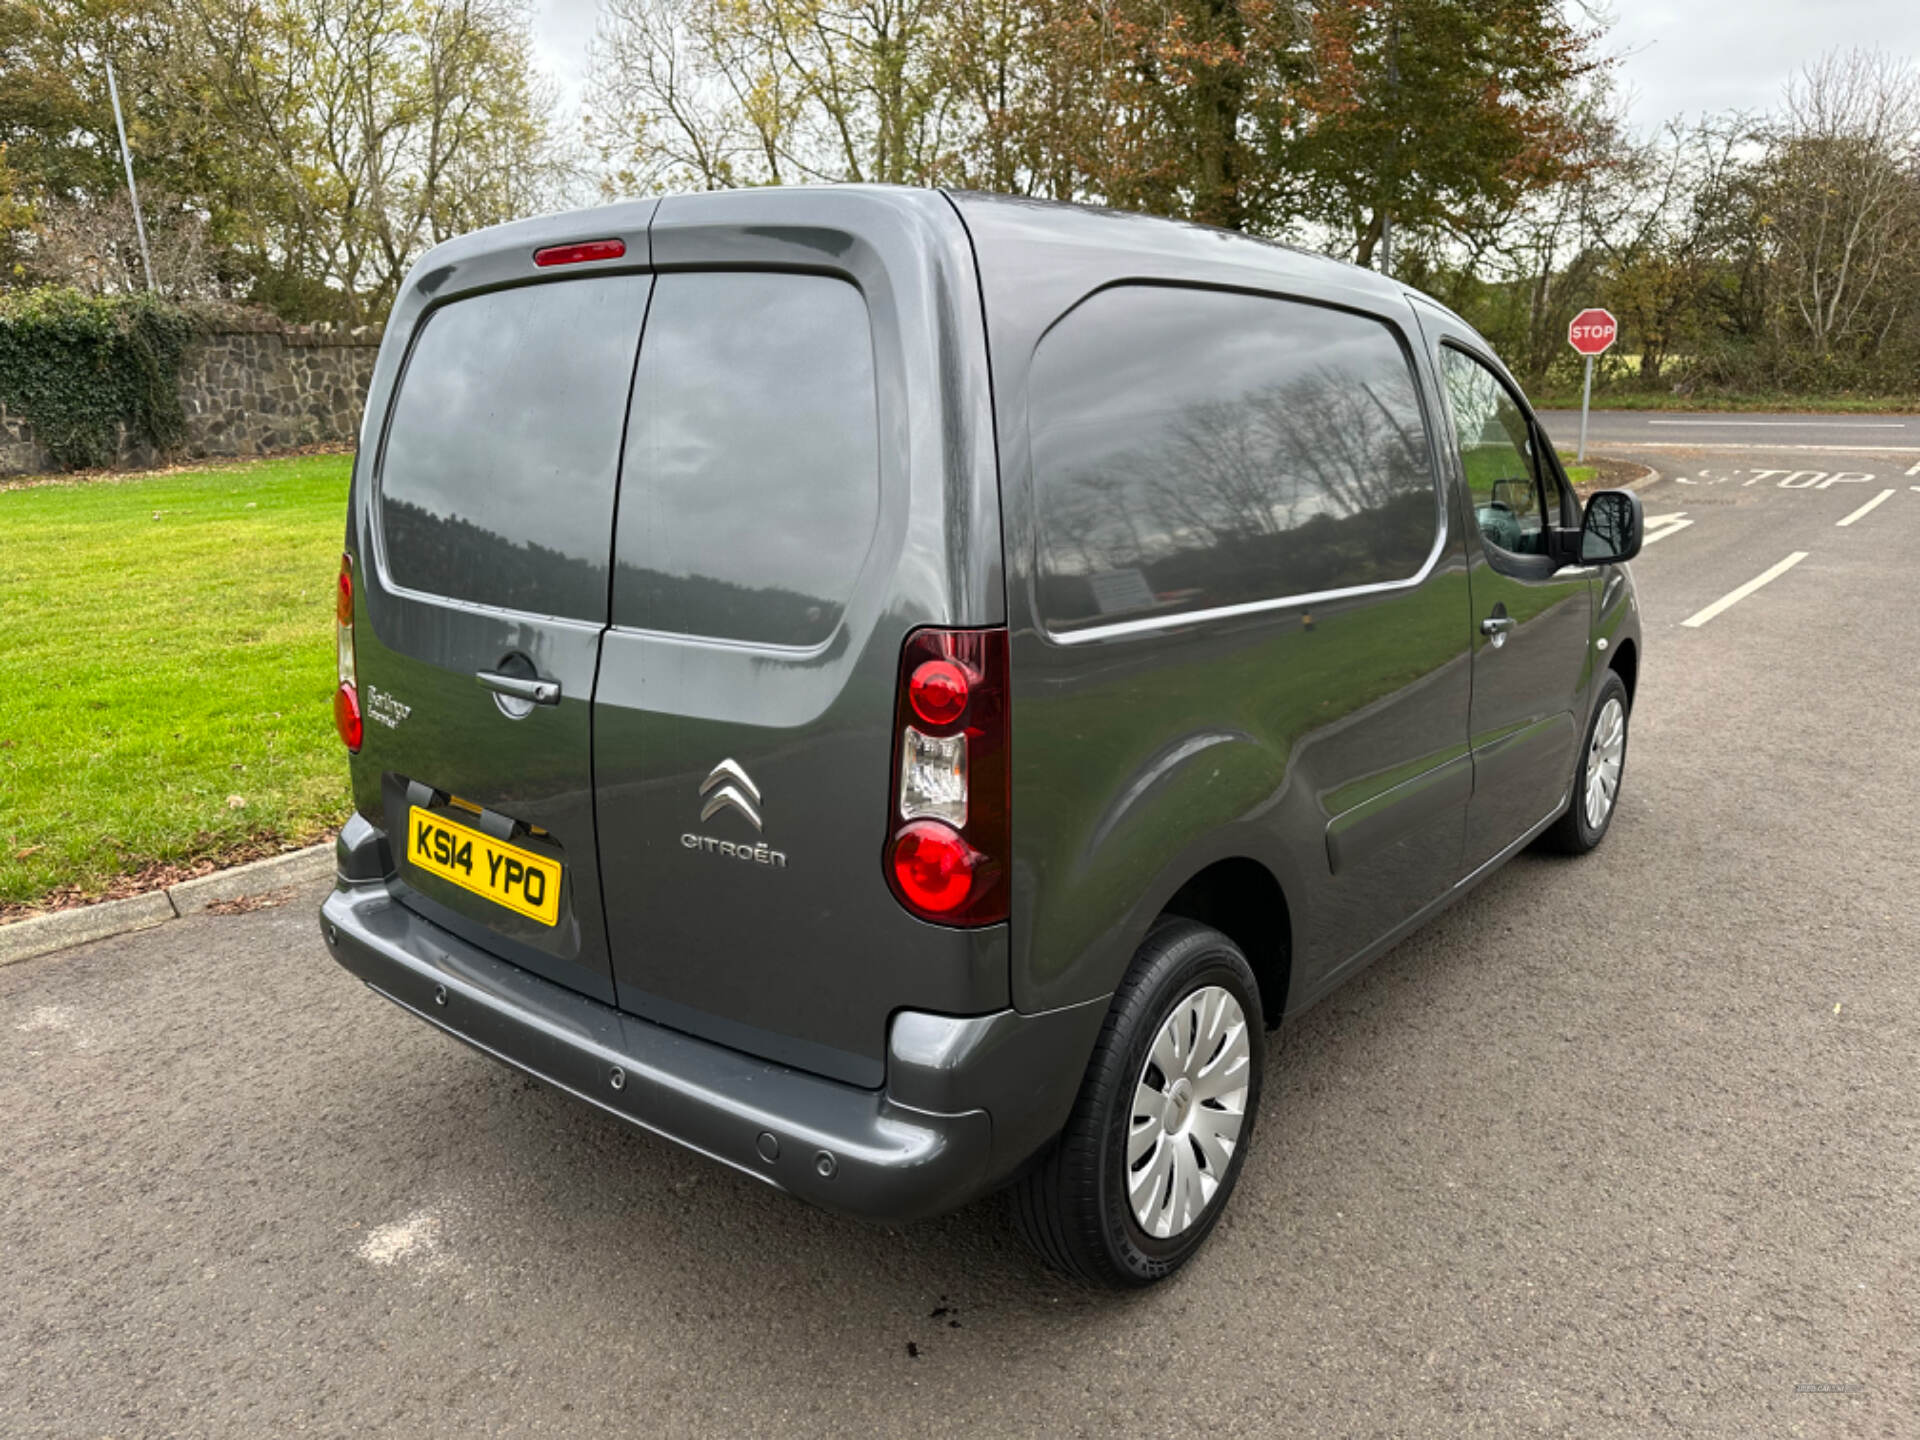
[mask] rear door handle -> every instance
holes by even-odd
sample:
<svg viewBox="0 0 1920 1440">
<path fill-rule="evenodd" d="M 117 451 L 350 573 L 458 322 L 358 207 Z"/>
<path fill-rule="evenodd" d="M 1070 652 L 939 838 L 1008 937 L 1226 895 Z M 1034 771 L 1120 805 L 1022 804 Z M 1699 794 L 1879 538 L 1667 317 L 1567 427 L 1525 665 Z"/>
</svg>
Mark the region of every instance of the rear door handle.
<svg viewBox="0 0 1920 1440">
<path fill-rule="evenodd" d="M 1485 618 L 1481 623 L 1481 633 L 1491 636 L 1502 634 L 1513 629 L 1516 623 L 1512 618 L 1503 616 Z"/>
<path fill-rule="evenodd" d="M 561 697 L 561 686 L 558 681 L 525 678 L 496 672 L 482 671 L 475 677 L 484 685 L 498 693 L 539 705 L 556 705 Z"/>
</svg>

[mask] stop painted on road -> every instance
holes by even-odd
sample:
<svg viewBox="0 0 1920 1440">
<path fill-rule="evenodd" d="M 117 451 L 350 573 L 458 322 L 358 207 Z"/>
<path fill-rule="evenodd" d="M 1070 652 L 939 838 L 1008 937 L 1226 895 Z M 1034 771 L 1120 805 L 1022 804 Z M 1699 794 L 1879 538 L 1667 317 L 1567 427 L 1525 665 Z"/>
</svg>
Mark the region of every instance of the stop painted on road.
<svg viewBox="0 0 1920 1440">
<path fill-rule="evenodd" d="M 1766 481 L 1776 488 L 1826 490 L 1837 484 L 1870 484 L 1877 478 L 1873 473 L 1775 469 L 1748 470 L 1736 469 L 1721 474 L 1704 468 L 1694 476 L 1674 475 L 1674 482 L 1686 485 L 1719 485 L 1738 482 L 1743 489 Z"/>
</svg>

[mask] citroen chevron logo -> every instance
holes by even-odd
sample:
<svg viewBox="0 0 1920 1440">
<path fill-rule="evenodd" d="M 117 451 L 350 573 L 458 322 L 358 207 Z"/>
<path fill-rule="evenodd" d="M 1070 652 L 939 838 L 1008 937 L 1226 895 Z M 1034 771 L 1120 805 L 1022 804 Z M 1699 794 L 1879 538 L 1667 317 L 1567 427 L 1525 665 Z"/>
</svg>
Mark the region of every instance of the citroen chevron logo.
<svg viewBox="0 0 1920 1440">
<path fill-rule="evenodd" d="M 706 798 L 699 819 L 704 822 L 723 809 L 731 808 L 739 812 L 758 831 L 762 829 L 762 818 L 758 809 L 761 798 L 758 788 L 740 765 L 730 757 L 719 762 L 709 773 L 701 784 L 699 793 Z"/>
</svg>

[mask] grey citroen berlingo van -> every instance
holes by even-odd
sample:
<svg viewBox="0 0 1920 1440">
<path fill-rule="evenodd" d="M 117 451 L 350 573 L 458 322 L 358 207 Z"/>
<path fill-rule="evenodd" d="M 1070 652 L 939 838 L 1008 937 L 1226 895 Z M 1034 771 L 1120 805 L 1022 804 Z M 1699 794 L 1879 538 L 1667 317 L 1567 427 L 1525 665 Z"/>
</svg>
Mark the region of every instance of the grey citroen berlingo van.
<svg viewBox="0 0 1920 1440">
<path fill-rule="evenodd" d="M 1606 835 L 1620 783 L 1641 638 L 1628 561 L 1640 546 L 1639 500 L 1605 491 L 1580 512 L 1550 444 L 1485 341 L 1448 311 L 1377 274 L 1256 240 L 1138 216 L 931 190 L 813 188 L 684 195 L 509 225 L 441 244 L 417 264 L 395 304 L 367 399 L 339 581 L 337 723 L 351 754 L 353 805 L 322 930 L 337 961 L 416 1017 L 620 1117 L 825 1207 L 894 1222 L 934 1213 L 1011 1183 L 1019 1225 L 1051 1262 L 1093 1283 L 1141 1285 L 1177 1269 L 1216 1223 L 1253 1139 L 1269 1029 L 1304 1009 L 1537 836 L 1582 852 Z"/>
</svg>

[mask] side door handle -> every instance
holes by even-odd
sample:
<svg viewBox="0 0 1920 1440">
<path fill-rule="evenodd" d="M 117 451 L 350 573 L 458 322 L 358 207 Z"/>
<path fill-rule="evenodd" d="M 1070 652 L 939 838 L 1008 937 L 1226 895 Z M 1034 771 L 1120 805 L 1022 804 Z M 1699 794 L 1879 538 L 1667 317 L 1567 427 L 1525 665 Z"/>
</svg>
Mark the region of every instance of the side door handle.
<svg viewBox="0 0 1920 1440">
<path fill-rule="evenodd" d="M 527 678 L 489 671 L 481 671 L 475 676 L 481 683 L 497 693 L 534 704 L 545 705 L 558 705 L 562 691 L 559 681 Z"/>
<path fill-rule="evenodd" d="M 1481 634 L 1490 636 L 1501 635 L 1513 629 L 1517 623 L 1511 618 L 1506 616 L 1495 616 L 1484 619 L 1481 623 Z"/>
</svg>

